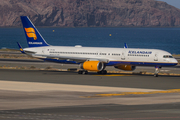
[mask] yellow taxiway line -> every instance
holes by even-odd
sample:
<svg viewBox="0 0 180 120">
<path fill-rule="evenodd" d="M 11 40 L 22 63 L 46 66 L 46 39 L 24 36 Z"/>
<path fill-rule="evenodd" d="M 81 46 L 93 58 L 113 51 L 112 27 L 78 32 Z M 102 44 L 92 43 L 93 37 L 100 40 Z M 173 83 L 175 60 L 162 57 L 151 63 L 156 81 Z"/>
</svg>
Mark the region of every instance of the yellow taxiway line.
<svg viewBox="0 0 180 120">
<path fill-rule="evenodd" d="M 107 75 L 93 75 L 96 76 L 110 76 L 108 77 L 115 76 L 133 76 L 131 75 L 124 75 L 120 74 L 122 75 L 118 74 L 111 74 Z"/>
<path fill-rule="evenodd" d="M 107 97 L 118 96 L 133 95 L 139 95 L 154 94 L 158 94 L 162 93 L 160 94 L 173 93 L 180 93 L 180 89 L 172 89 L 163 91 L 158 91 L 144 92 L 125 92 L 119 93 L 105 94 L 97 94 L 93 96 L 84 96 L 84 98 L 88 98 L 103 97 Z"/>
</svg>

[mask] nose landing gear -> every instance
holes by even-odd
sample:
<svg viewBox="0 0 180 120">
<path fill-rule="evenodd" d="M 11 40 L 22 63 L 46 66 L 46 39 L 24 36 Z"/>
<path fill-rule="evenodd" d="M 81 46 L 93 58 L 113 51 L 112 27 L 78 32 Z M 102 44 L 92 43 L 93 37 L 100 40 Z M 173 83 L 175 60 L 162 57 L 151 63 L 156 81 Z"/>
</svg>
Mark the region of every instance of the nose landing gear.
<svg viewBox="0 0 180 120">
<path fill-rule="evenodd" d="M 158 73 L 159 73 L 161 67 L 155 66 L 155 68 L 154 77 L 158 77 Z"/>
</svg>

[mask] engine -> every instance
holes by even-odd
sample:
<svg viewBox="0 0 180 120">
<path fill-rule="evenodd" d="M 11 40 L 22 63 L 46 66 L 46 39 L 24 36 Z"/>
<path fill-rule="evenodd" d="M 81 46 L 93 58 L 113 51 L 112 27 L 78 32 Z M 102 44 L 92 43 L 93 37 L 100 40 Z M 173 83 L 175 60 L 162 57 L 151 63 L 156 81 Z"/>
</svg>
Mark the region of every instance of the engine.
<svg viewBox="0 0 180 120">
<path fill-rule="evenodd" d="M 132 71 L 136 69 L 136 66 L 128 65 L 121 65 L 117 66 L 114 66 L 115 68 L 127 71 Z"/>
<path fill-rule="evenodd" d="M 92 71 L 100 71 L 104 69 L 104 64 L 102 62 L 98 61 L 87 61 L 83 63 L 80 65 L 81 70 L 82 69 Z"/>
</svg>

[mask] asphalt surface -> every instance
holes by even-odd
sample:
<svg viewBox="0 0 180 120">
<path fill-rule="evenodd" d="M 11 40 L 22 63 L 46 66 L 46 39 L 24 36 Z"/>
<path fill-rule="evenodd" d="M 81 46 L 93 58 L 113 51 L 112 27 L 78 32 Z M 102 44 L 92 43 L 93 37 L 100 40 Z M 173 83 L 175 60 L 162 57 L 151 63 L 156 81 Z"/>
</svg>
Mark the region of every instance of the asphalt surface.
<svg viewBox="0 0 180 120">
<path fill-rule="evenodd" d="M 55 71 L 35 70 L 12 70 L 0 69 L 0 80 L 13 81 L 35 82 L 49 83 L 64 84 L 86 85 L 99 86 L 119 87 L 137 88 L 156 89 L 166 90 L 169 89 L 179 89 L 180 87 L 180 76 L 164 76 L 154 77 L 151 75 L 141 75 L 121 74 L 107 74 L 111 76 L 100 75 L 100 76 L 95 73 L 91 73 L 87 75 L 80 75 L 76 72 L 64 71 Z"/>
<path fill-rule="evenodd" d="M 35 109 L 24 110 L 6 111 L 0 111 L 0 118 L 4 120 L 13 120 L 26 119 L 30 120 L 30 119 L 34 120 L 38 119 L 39 120 L 179 120 L 180 118 L 180 104 L 169 104 L 149 105 L 128 106 L 121 105 L 109 104 L 110 105 L 84 106 L 63 107 L 59 108 L 59 107 L 55 108 Z M 9 118 L 5 117 L 9 115 Z"/>
<path fill-rule="evenodd" d="M 7 106 L 11 108 L 11 102 L 14 102 L 19 105 L 18 109 L 1 109 L 0 112 L 0 119 L 7 120 L 69 120 L 147 120 L 176 120 L 180 119 L 180 101 L 178 102 L 180 95 L 179 93 L 167 94 L 143 95 L 133 95 L 112 97 L 92 98 L 79 98 L 79 96 L 91 95 L 96 93 L 76 92 L 49 92 L 47 91 L 38 93 L 30 92 L 25 93 L 21 92 L 11 91 L 1 91 L 0 100 L 1 108 L 7 103 L 10 104 Z M 78 85 L 99 86 L 133 88 L 157 89 L 161 90 L 174 89 L 179 89 L 180 83 L 180 76 L 159 76 L 158 78 L 148 75 L 139 75 L 115 74 L 120 76 L 114 76 L 114 74 L 109 74 L 112 76 L 98 76 L 92 73 L 88 75 L 80 75 L 76 72 L 60 71 L 50 71 L 28 70 L 10 70 L 0 69 L 0 80 L 6 81 L 21 82 L 46 83 L 61 84 Z M 123 104 L 123 100 L 129 103 L 140 101 L 137 105 L 129 105 Z M 167 100 L 170 103 L 157 103 L 153 104 L 153 102 L 161 99 L 165 101 Z M 30 108 L 22 108 L 27 105 L 29 105 L 34 107 Z M 54 105 L 45 106 L 48 104 L 56 104 Z M 149 104 L 145 101 L 149 100 Z M 141 103 L 146 102 L 146 103 L 141 105 Z M 83 104 L 77 104 L 79 103 L 85 103 Z M 50 100 L 47 102 L 44 101 Z M 37 100 L 39 103 L 36 103 Z M 40 104 L 44 102 L 46 103 Z M 76 104 L 72 104 L 76 102 Z"/>
</svg>

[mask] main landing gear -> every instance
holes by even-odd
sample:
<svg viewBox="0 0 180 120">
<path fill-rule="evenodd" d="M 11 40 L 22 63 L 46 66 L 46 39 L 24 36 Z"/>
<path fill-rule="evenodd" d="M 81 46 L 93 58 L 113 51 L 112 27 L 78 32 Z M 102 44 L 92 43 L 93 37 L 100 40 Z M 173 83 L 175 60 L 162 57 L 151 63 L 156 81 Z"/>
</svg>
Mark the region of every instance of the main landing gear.
<svg viewBox="0 0 180 120">
<path fill-rule="evenodd" d="M 158 77 L 158 73 L 159 73 L 161 67 L 157 67 L 156 65 L 154 75 L 156 77 Z"/>
<path fill-rule="evenodd" d="M 86 70 L 80 70 L 79 69 L 78 74 L 88 74 L 88 71 Z M 96 73 L 100 74 L 107 74 L 107 71 L 105 70 L 103 70 Z"/>
<path fill-rule="evenodd" d="M 107 74 L 107 71 L 105 70 L 103 70 L 96 73 L 100 74 Z"/>
<path fill-rule="evenodd" d="M 79 69 L 78 74 L 88 74 L 88 71 L 86 70 L 80 70 Z"/>
</svg>

